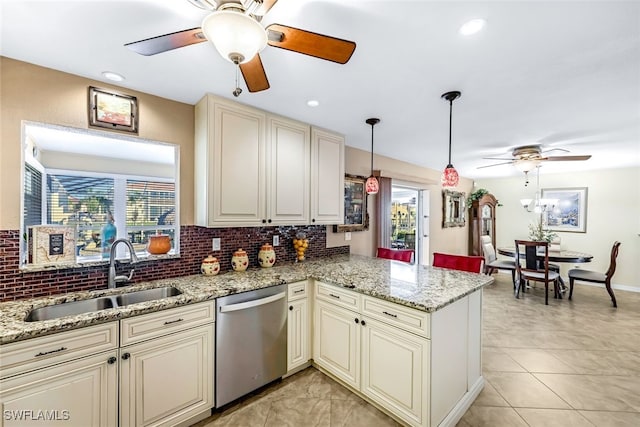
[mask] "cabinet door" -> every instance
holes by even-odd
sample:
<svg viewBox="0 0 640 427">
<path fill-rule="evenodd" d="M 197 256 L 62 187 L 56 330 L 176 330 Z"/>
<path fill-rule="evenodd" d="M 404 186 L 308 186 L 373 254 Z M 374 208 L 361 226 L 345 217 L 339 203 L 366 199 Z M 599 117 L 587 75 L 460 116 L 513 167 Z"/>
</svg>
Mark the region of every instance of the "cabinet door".
<svg viewBox="0 0 640 427">
<path fill-rule="evenodd" d="M 366 317 L 364 326 L 362 326 L 362 382 L 361 391 L 374 401 L 386 408 L 411 425 L 419 426 L 427 425 L 428 415 L 429 390 L 428 385 L 428 370 L 429 340 L 414 335 Z"/>
<path fill-rule="evenodd" d="M 208 410 L 213 406 L 214 329 L 213 325 L 207 325 L 137 344 L 120 348 L 120 426 L 174 425 Z"/>
<path fill-rule="evenodd" d="M 314 128 L 311 137 L 312 142 L 311 165 L 311 224 L 342 224 L 344 213 L 344 137 Z"/>
<path fill-rule="evenodd" d="M 20 375 L 0 381 L 0 400 L 3 411 L 3 426 L 39 426 L 57 424 L 72 427 L 100 426 L 109 427 L 117 424 L 117 351 L 113 350 L 93 356 Z"/>
<path fill-rule="evenodd" d="M 288 330 L 287 353 L 287 370 L 289 371 L 307 363 L 310 358 L 310 354 L 309 350 L 310 344 L 309 316 L 308 299 L 305 298 L 289 302 L 289 307 L 287 328 Z"/>
<path fill-rule="evenodd" d="M 301 123 L 278 117 L 269 117 L 268 135 L 269 133 L 268 148 L 269 157 L 267 168 L 268 185 L 267 202 L 267 222 L 275 224 L 309 224 L 310 196 L 310 126 Z"/>
<path fill-rule="evenodd" d="M 266 183 L 265 156 L 265 130 L 266 116 L 259 111 L 236 104 L 228 104 L 216 101 L 213 108 L 213 129 L 208 130 L 213 133 L 212 148 L 209 153 L 210 183 L 208 190 L 209 204 L 209 225 L 260 225 L 266 219 L 265 202 Z"/>
<path fill-rule="evenodd" d="M 361 328 L 359 322 L 359 315 L 348 310 L 333 306 L 322 301 L 316 301 L 315 312 L 314 355 L 314 361 L 321 367 L 335 375 L 346 383 L 358 390 L 360 383 L 360 340 Z"/>
</svg>

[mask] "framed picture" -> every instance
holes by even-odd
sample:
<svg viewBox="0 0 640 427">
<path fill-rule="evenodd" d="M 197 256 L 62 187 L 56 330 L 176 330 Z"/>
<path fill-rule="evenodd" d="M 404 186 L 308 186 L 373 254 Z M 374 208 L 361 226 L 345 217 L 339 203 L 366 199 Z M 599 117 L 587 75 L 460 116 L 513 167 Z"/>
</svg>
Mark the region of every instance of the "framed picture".
<svg viewBox="0 0 640 427">
<path fill-rule="evenodd" d="M 463 227 L 466 225 L 466 218 L 465 214 L 466 210 L 466 200 L 465 193 L 449 190 L 443 190 L 443 217 L 442 228 Z"/>
<path fill-rule="evenodd" d="M 344 224 L 340 225 L 334 225 L 333 232 L 344 232 L 368 230 L 369 222 L 369 218 L 367 208 L 367 195 L 365 189 L 365 183 L 367 178 L 361 176 L 349 175 L 345 175 L 344 186 Z"/>
<path fill-rule="evenodd" d="M 28 235 L 30 240 L 32 257 L 31 262 L 34 265 L 69 264 L 75 262 L 76 250 L 75 227 L 56 225 L 31 226 Z"/>
<path fill-rule="evenodd" d="M 125 131 L 136 133 L 138 132 L 138 111 L 137 98 L 132 96 L 110 90 L 93 87 L 90 86 L 88 103 L 89 107 L 89 126 L 106 128 L 114 130 Z"/>
<path fill-rule="evenodd" d="M 586 233 L 587 207 L 587 187 L 581 187 L 579 188 L 554 188 L 542 189 L 541 195 L 543 199 L 550 199 L 554 200 L 553 208 L 548 210 L 544 213 L 546 225 L 549 230 L 559 232 L 573 232 Z"/>
</svg>

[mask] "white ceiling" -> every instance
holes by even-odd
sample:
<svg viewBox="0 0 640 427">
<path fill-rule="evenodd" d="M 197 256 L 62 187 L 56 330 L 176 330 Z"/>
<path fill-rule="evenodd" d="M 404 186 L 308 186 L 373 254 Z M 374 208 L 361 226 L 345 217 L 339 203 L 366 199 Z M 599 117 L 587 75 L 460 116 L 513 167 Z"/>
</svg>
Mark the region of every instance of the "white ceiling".
<svg viewBox="0 0 640 427">
<path fill-rule="evenodd" d="M 460 90 L 463 96 L 453 104 L 453 163 L 463 177 L 476 178 L 519 175 L 511 165 L 477 169 L 494 161 L 481 158 L 506 155 L 516 146 L 540 143 L 545 148 L 563 147 L 575 155 L 592 154 L 587 162 L 545 162 L 541 173 L 617 167 L 640 166 L 640 1 L 436 1 L 280 0 L 263 19 L 263 24 L 278 23 L 354 41 L 358 44 L 352 59 L 344 66 L 268 46 L 261 55 L 272 88 L 252 95 L 245 89 L 238 101 L 343 133 L 348 145 L 369 151 L 371 139 L 370 128 L 364 119 L 378 116 L 382 121 L 375 129 L 375 153 L 440 170 L 447 164 L 449 107 L 439 96 L 449 90 Z M 121 86 L 195 105 L 206 91 L 232 99 L 236 67 L 221 58 L 211 44 L 203 43 L 150 57 L 140 56 L 123 47 L 125 43 L 198 26 L 207 13 L 182 0 L 93 1 L 1 0 L 1 55 L 98 80 L 103 70 L 115 71 L 127 77 Z M 460 36 L 457 31 L 465 21 L 479 17 L 487 20 L 486 29 L 474 36 Z M 313 109 L 305 106 L 308 99 L 317 99 L 321 105 Z"/>
</svg>

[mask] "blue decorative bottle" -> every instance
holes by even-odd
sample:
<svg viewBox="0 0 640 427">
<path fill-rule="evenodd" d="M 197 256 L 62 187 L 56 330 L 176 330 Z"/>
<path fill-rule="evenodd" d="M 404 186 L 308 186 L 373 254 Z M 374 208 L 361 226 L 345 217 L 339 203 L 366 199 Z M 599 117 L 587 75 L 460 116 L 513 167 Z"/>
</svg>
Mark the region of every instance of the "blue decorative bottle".
<svg viewBox="0 0 640 427">
<path fill-rule="evenodd" d="M 111 247 L 113 243 L 116 239 L 117 233 L 117 229 L 114 223 L 114 219 L 112 214 L 109 211 L 107 214 L 107 222 L 102 228 L 101 233 L 101 237 L 102 259 L 109 259 Z"/>
</svg>

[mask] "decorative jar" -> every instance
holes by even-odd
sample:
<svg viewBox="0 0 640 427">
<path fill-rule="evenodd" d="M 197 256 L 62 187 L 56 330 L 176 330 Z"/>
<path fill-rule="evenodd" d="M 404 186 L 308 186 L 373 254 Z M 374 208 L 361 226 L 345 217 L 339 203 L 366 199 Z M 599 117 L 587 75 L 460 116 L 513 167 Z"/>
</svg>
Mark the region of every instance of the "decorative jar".
<svg viewBox="0 0 640 427">
<path fill-rule="evenodd" d="M 164 254 L 168 253 L 171 248 L 171 239 L 169 235 L 159 234 L 149 236 L 147 246 L 147 251 L 151 254 L 157 255 Z"/>
<path fill-rule="evenodd" d="M 261 267 L 268 268 L 273 266 L 275 262 L 276 258 L 275 250 L 274 250 L 273 246 L 267 243 L 262 246 L 258 254 L 258 262 Z"/>
<path fill-rule="evenodd" d="M 232 267 L 234 271 L 244 271 L 247 269 L 249 262 L 247 252 L 240 248 L 233 253 L 231 264 L 232 262 Z"/>
<path fill-rule="evenodd" d="M 202 261 L 201 268 L 201 273 L 206 276 L 210 276 L 217 275 L 220 270 L 220 266 L 219 262 L 217 258 L 210 255 Z"/>
</svg>

